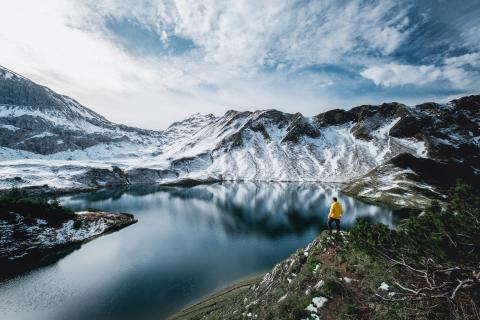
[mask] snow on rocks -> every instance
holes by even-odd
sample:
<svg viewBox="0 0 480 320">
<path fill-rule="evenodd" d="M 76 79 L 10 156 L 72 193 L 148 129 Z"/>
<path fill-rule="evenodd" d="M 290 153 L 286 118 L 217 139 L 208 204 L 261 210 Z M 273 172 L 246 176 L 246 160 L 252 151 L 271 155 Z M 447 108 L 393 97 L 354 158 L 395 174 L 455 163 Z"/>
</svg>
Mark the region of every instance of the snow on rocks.
<svg viewBox="0 0 480 320">
<path fill-rule="evenodd" d="M 387 283 L 383 282 L 382 282 L 378 289 L 381 290 L 388 291 L 389 289 L 389 285 Z"/>
<path fill-rule="evenodd" d="M 285 300 L 288 295 L 288 293 L 286 293 L 286 294 L 279 298 L 277 301 L 279 303 Z"/>
<path fill-rule="evenodd" d="M 314 288 L 317 289 L 321 288 L 325 283 L 324 280 L 320 280 L 315 284 Z"/>
<path fill-rule="evenodd" d="M 288 276 L 287 279 L 288 283 L 291 283 L 292 280 L 298 276 L 294 273 L 291 273 L 289 278 Z"/>
<path fill-rule="evenodd" d="M 357 280 L 346 277 L 344 277 L 342 278 L 344 282 L 348 284 L 352 282 L 352 281 L 356 281 Z"/>
<path fill-rule="evenodd" d="M 19 214 L 11 213 L 7 216 L 0 218 L 0 233 L 2 236 L 0 239 L 0 264 L 6 273 L 11 272 L 15 273 L 17 268 L 22 268 L 24 261 L 28 262 L 25 266 L 31 268 L 36 266 L 36 261 L 40 262 L 51 255 L 53 256 L 57 253 L 72 247 L 77 246 L 88 240 L 110 231 L 117 230 L 136 222 L 133 216 L 128 214 L 119 214 L 104 212 L 83 212 L 62 222 L 48 222 L 43 219 L 28 219 Z"/>
<path fill-rule="evenodd" d="M 319 297 L 315 297 L 312 299 L 312 303 L 307 306 L 305 310 L 310 311 L 316 313 L 319 311 L 317 310 L 323 307 L 323 305 L 329 300 L 326 298 L 321 296 Z"/>
</svg>

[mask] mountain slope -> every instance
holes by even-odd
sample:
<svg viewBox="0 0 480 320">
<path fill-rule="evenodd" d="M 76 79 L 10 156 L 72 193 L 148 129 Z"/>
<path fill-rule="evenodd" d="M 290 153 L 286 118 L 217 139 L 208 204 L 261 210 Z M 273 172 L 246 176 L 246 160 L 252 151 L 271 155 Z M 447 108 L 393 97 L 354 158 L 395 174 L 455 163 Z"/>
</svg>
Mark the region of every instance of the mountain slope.
<svg viewBox="0 0 480 320">
<path fill-rule="evenodd" d="M 138 144 L 151 143 L 159 136 L 157 132 L 139 129 L 115 124 L 70 98 L 56 93 L 46 87 L 41 86 L 5 68 L 0 67 L 0 144 L 4 147 L 32 152 L 43 155 L 54 154 L 59 152 L 81 150 L 102 143 L 110 143 L 133 142 Z"/>
<path fill-rule="evenodd" d="M 404 175 L 393 175 L 401 168 L 388 161 L 403 154 L 428 159 L 436 163 L 456 163 L 476 177 L 480 171 L 480 96 L 463 97 L 445 104 L 426 103 L 410 107 L 399 103 L 386 103 L 379 105 L 363 105 L 347 110 L 333 110 L 311 117 L 272 110 L 263 110 L 251 112 L 228 111 L 222 116 L 196 114 L 161 131 L 150 131 L 114 124 L 70 98 L 58 94 L 4 68 L 0 68 L 0 175 L 2 188 L 48 184 L 55 187 L 78 188 L 145 183 L 175 183 L 181 181 L 241 180 L 349 182 L 355 179 L 355 183 L 348 191 L 353 194 L 367 197 L 367 179 L 375 182 L 375 188 L 386 191 L 396 178 L 404 179 Z M 440 197 L 445 188 L 437 185 L 430 179 L 418 181 L 407 175 L 410 186 L 419 183 L 432 190 L 430 194 Z M 372 200 L 382 199 L 374 192 L 370 192 L 368 198 Z M 401 192 L 417 192 L 414 188 L 406 187 Z M 393 179 L 380 179 L 389 176 Z"/>
<path fill-rule="evenodd" d="M 434 199 L 444 200 L 445 196 L 458 179 L 460 179 L 472 186 L 480 186 L 480 175 L 476 174 L 472 168 L 460 162 L 446 161 L 437 161 L 430 159 L 418 158 L 410 154 L 400 154 L 387 162 L 375 168 L 365 175 L 350 182 L 343 190 L 346 193 L 363 199 L 395 204 L 407 207 L 416 207 L 420 203 L 426 206 Z"/>
<path fill-rule="evenodd" d="M 296 114 L 288 114 L 273 110 L 250 112 L 231 111 L 211 122 L 190 137 L 171 145 L 166 144 L 161 153 L 153 162 L 169 162 L 171 169 L 187 173 L 191 176 L 220 176 L 224 179 L 279 180 L 347 181 L 365 174 L 374 168 L 403 153 L 440 161 L 460 162 L 476 171 L 479 169 L 479 116 L 476 108 L 463 108 L 462 103 L 472 106 L 480 100 L 479 96 L 465 98 L 446 104 L 429 103 L 411 107 L 396 103 L 384 104 L 377 106 L 359 106 L 348 111 L 334 110 L 309 118 Z"/>
</svg>

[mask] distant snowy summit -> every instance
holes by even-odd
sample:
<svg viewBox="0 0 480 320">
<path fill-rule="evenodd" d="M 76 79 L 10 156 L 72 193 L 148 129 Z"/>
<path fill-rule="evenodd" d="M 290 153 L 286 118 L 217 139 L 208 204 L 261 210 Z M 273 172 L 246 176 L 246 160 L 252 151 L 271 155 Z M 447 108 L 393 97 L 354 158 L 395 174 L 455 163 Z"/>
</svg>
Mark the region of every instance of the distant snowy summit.
<svg viewBox="0 0 480 320">
<path fill-rule="evenodd" d="M 480 96 L 468 96 L 444 104 L 428 103 L 412 106 L 395 103 L 359 106 L 347 111 L 336 109 L 311 117 L 272 110 L 250 112 L 228 111 L 222 116 L 196 114 L 161 131 L 143 130 L 113 123 L 68 97 L 60 95 L 4 68 L 0 68 L 0 188 L 35 186 L 47 184 L 57 188 L 95 188 L 107 186 L 146 183 L 186 183 L 221 180 L 304 181 L 350 182 L 346 190 L 350 193 L 365 198 L 409 206 L 424 204 L 432 198 L 441 198 L 448 186 L 447 181 L 460 177 L 473 184 L 477 184 L 480 170 Z M 446 172 L 427 172 L 432 168 L 448 168 L 448 179 L 435 178 Z"/>
</svg>

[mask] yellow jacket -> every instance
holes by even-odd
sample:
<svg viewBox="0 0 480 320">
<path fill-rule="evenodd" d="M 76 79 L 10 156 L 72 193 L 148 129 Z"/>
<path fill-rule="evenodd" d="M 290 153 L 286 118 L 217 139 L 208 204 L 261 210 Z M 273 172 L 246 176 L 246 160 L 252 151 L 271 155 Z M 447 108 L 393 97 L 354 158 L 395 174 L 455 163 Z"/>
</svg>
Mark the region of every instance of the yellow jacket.
<svg viewBox="0 0 480 320">
<path fill-rule="evenodd" d="M 340 219 L 343 214 L 343 210 L 341 205 L 337 202 L 333 202 L 330 208 L 329 215 L 330 218 L 336 219 Z"/>
</svg>

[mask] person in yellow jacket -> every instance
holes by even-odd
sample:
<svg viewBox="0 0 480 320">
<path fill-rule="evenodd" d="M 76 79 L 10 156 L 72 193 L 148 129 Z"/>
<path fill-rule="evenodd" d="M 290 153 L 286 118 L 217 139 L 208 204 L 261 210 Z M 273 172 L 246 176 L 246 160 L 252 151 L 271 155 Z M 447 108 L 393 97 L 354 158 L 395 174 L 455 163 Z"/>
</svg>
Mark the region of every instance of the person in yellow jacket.
<svg viewBox="0 0 480 320">
<path fill-rule="evenodd" d="M 337 230 L 337 232 L 340 232 L 340 218 L 342 217 L 343 213 L 343 209 L 341 205 L 336 197 L 333 197 L 333 200 L 330 209 L 328 217 L 328 225 L 330 235 L 332 232 L 332 230 L 331 226 L 333 222 L 335 222 Z"/>
</svg>

